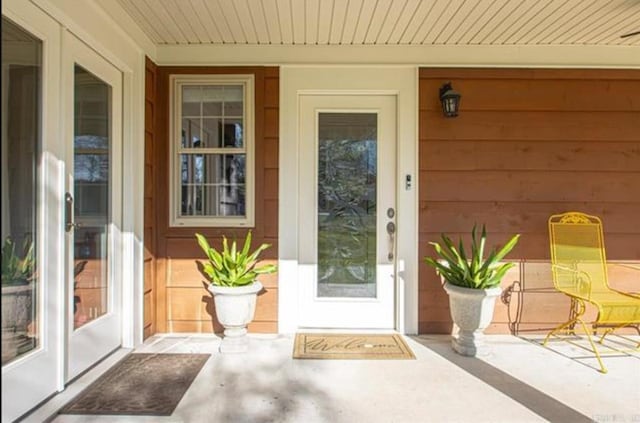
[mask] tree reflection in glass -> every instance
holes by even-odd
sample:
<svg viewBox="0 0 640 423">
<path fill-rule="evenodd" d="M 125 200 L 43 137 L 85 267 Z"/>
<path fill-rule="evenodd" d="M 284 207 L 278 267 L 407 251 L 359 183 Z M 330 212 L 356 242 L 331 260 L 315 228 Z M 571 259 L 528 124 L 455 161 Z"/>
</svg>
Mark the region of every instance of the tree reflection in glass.
<svg viewBox="0 0 640 423">
<path fill-rule="evenodd" d="M 318 133 L 318 297 L 376 297 L 376 217 L 377 139 L 377 113 L 320 113 Z"/>
</svg>

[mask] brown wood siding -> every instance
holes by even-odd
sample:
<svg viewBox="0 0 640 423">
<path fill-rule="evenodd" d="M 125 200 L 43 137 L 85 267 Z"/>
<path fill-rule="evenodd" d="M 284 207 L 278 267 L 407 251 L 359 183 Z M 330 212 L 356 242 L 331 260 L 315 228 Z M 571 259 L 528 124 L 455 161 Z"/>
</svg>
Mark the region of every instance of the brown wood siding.
<svg viewBox="0 0 640 423">
<path fill-rule="evenodd" d="M 156 95 L 157 66 L 150 59 L 146 57 L 145 90 L 145 127 L 144 196 L 144 314 L 143 335 L 145 339 L 157 332 L 156 315 L 156 291 L 155 287 L 157 283 L 156 276 L 156 235 L 157 225 L 153 192 L 155 173 L 154 147 L 156 142 L 155 135 L 155 123 L 157 106 Z"/>
<path fill-rule="evenodd" d="M 254 74 L 255 81 L 255 226 L 252 230 L 254 248 L 265 241 L 273 246 L 263 253 L 264 263 L 277 263 L 278 239 L 279 74 L 279 69 L 275 67 L 174 67 L 157 67 L 156 82 L 156 100 L 157 112 L 154 123 L 155 140 L 153 155 L 153 184 L 145 186 L 153 195 L 149 205 L 155 212 L 155 230 L 156 264 L 155 268 L 157 332 L 219 332 L 223 329 L 216 320 L 212 297 L 206 289 L 205 278 L 197 269 L 196 261 L 205 259 L 194 238 L 195 231 L 204 234 L 213 245 L 219 245 L 223 234 L 230 238 L 243 239 L 248 230 L 244 228 L 169 227 L 169 165 L 170 149 L 169 126 L 170 118 L 169 77 L 173 74 Z M 277 332 L 278 291 L 277 274 L 259 278 L 266 288 L 258 297 L 255 321 L 248 327 L 251 332 Z"/>
<path fill-rule="evenodd" d="M 549 266 L 547 219 L 551 214 L 573 210 L 581 211 L 599 216 L 603 219 L 608 260 L 640 262 L 640 72 L 632 70 L 421 69 L 419 85 L 419 166 L 420 172 L 419 257 L 433 254 L 428 241 L 437 241 L 443 231 L 456 239 L 461 235 L 466 241 L 474 223 L 486 223 L 491 243 L 504 243 L 513 233 L 523 234 L 519 244 L 509 257 L 524 261 L 504 279 L 503 288 L 517 280 L 525 285 L 525 294 L 514 293 L 509 307 L 498 300 L 491 332 L 509 332 L 508 322 L 517 320 L 520 330 L 545 329 L 567 318 L 568 302 L 564 296 L 553 291 Z M 419 331 L 448 333 L 452 327 L 449 315 L 448 298 L 433 270 L 421 262 L 419 273 Z M 462 95 L 460 115 L 456 118 L 443 118 L 438 98 L 438 88 L 449 80 Z M 612 268 L 610 284 L 632 290 L 629 272 Z"/>
</svg>

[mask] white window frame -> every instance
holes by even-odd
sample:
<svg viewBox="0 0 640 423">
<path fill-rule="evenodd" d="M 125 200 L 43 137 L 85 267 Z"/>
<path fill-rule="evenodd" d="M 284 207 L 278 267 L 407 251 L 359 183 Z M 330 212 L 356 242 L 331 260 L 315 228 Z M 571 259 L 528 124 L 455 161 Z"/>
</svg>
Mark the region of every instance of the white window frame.
<svg viewBox="0 0 640 423">
<path fill-rule="evenodd" d="M 255 133 L 254 116 L 255 112 L 254 91 L 254 74 L 240 74 L 236 75 L 170 75 L 170 82 L 170 144 L 170 227 L 254 227 L 255 221 Z M 244 90 L 243 107 L 243 139 L 245 159 L 245 216 L 180 216 L 180 201 L 181 173 L 179 156 L 182 152 L 181 143 L 182 97 L 182 87 L 189 85 L 242 85 Z M 234 153 L 229 148 L 201 148 L 203 154 L 225 154 Z"/>
</svg>

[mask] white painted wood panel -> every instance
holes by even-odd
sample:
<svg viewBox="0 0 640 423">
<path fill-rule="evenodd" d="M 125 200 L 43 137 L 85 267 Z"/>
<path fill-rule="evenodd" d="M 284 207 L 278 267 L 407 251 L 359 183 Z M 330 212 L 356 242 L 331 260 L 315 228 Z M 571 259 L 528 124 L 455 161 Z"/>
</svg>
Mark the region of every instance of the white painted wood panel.
<svg viewBox="0 0 640 423">
<path fill-rule="evenodd" d="M 288 45 L 293 44 L 294 37 L 293 36 L 293 25 L 292 12 L 289 0 L 276 0 L 276 4 L 277 12 L 279 20 L 279 26 L 281 37 L 281 42 Z"/>
<path fill-rule="evenodd" d="M 332 19 L 332 23 L 330 29 L 330 33 L 329 44 L 338 44 L 342 43 L 347 14 L 347 7 L 350 0 L 334 0 Z"/>
<path fill-rule="evenodd" d="M 114 0 L 155 43 L 160 45 L 181 44 L 238 44 L 261 45 L 267 44 L 348 45 L 399 44 L 432 45 L 503 45 L 640 45 L 640 37 L 619 38 L 623 31 L 638 28 L 640 2 L 634 0 L 288 0 Z"/>
</svg>

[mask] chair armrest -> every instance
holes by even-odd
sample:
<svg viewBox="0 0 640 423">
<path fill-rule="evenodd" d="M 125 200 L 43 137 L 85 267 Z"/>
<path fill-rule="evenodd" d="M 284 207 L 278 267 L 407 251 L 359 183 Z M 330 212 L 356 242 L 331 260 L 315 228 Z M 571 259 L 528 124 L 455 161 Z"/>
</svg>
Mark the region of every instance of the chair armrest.
<svg viewBox="0 0 640 423">
<path fill-rule="evenodd" d="M 576 274 L 578 274 L 585 277 L 590 284 L 592 282 L 591 277 L 587 272 L 580 270 L 576 269 L 572 269 L 572 268 L 560 265 L 555 264 L 551 264 L 552 269 L 556 268 L 562 270 L 570 272 Z"/>
</svg>

